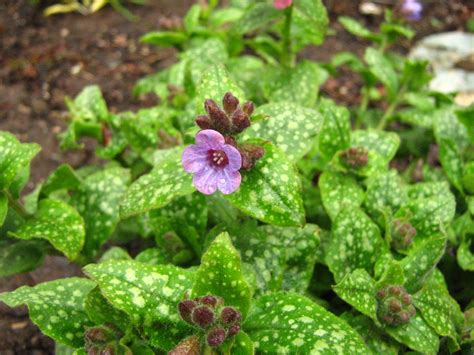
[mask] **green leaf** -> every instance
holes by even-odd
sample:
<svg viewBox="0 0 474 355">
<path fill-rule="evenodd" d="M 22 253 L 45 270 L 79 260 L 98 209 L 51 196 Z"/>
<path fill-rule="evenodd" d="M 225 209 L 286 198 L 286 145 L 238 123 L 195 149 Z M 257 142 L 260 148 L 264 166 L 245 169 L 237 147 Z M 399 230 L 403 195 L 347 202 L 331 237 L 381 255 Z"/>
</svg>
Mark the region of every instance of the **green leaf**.
<svg viewBox="0 0 474 355">
<path fill-rule="evenodd" d="M 265 26 L 270 22 L 281 17 L 282 17 L 282 13 L 276 9 L 270 4 L 264 3 L 256 3 L 246 9 L 242 16 L 234 25 L 232 29 L 233 33 L 242 35 L 249 32 L 253 31 Z"/>
<path fill-rule="evenodd" d="M 412 250 L 408 256 L 404 258 L 401 262 L 406 279 L 405 287 L 409 293 L 414 293 L 422 287 L 425 281 L 431 274 L 435 268 L 438 262 L 444 254 L 446 243 L 446 238 L 435 237 L 427 240 L 423 243 L 420 243 L 416 248 Z"/>
<path fill-rule="evenodd" d="M 172 265 L 149 265 L 134 261 L 122 261 L 114 260 L 109 262 L 88 265 L 84 268 L 85 273 L 97 283 L 103 295 L 113 307 L 128 314 L 133 322 L 142 327 L 144 333 L 152 346 L 166 350 L 170 350 L 184 337 L 189 333 L 189 327 L 181 319 L 177 310 L 177 304 L 184 298 L 187 291 L 191 289 L 195 272 L 176 267 Z"/>
<path fill-rule="evenodd" d="M 253 342 L 250 338 L 244 331 L 240 331 L 235 337 L 234 343 L 231 350 L 233 355 L 254 355 L 255 351 Z"/>
<path fill-rule="evenodd" d="M 337 106 L 333 101 L 326 99 L 321 99 L 318 106 L 318 110 L 323 117 L 324 121 L 318 139 L 319 150 L 324 157 L 329 160 L 339 151 L 349 148 L 351 137 L 350 115 L 348 109 L 342 106 Z"/>
<path fill-rule="evenodd" d="M 79 186 L 81 182 L 80 178 L 76 174 L 70 165 L 66 164 L 62 164 L 51 173 L 43 184 L 41 188 L 40 194 L 44 196 L 49 196 L 53 192 L 64 189 L 73 189 Z"/>
<path fill-rule="evenodd" d="M 73 121 L 79 121 L 100 122 L 107 121 L 109 115 L 107 105 L 102 95 L 100 88 L 96 85 L 91 85 L 85 87 L 73 101 L 66 101 L 71 117 Z"/>
<path fill-rule="evenodd" d="M 294 0 L 293 5 L 293 17 L 291 25 L 291 35 L 295 42 L 299 42 L 299 47 L 303 47 L 308 44 L 312 44 L 317 45 L 322 43 L 324 39 L 329 22 L 326 8 L 321 0 Z"/>
<path fill-rule="evenodd" d="M 269 102 L 286 102 L 298 104 L 305 107 L 313 107 L 316 101 L 320 85 L 324 83 L 328 77 L 328 73 L 314 62 L 308 61 L 302 61 L 292 68 L 278 68 L 273 71 L 269 71 L 270 75 L 266 79 L 264 89 L 265 95 Z"/>
<path fill-rule="evenodd" d="M 251 289 L 242 272 L 240 255 L 234 247 L 227 233 L 221 233 L 212 243 L 202 257 L 201 264 L 196 273 L 195 281 L 191 293 L 193 297 L 212 295 L 221 296 L 224 300 L 226 305 L 233 306 L 239 309 L 242 314 L 244 319 L 250 307 L 252 294 Z"/>
<path fill-rule="evenodd" d="M 401 285 L 405 284 L 406 280 L 403 269 L 399 262 L 393 259 L 389 252 L 387 256 L 391 258 L 387 260 L 383 257 L 380 257 L 377 263 L 381 263 L 382 267 L 380 271 L 380 277 L 376 284 L 376 289 L 378 290 L 386 286 L 391 285 Z M 377 264 L 376 269 L 378 265 Z"/>
<path fill-rule="evenodd" d="M 342 17 L 338 17 L 338 22 L 340 22 L 347 31 L 356 36 L 359 37 L 370 40 L 377 41 L 379 40 L 379 36 L 366 28 L 359 22 L 355 20 L 350 17 L 344 16 L 340 16 Z"/>
<path fill-rule="evenodd" d="M 125 332 L 131 321 L 126 313 L 113 307 L 101 293 L 99 287 L 94 287 L 87 295 L 84 301 L 84 308 L 90 320 L 91 320 L 97 325 L 113 324 L 113 325 L 118 327 Z"/>
<path fill-rule="evenodd" d="M 446 174 L 449 180 L 459 191 L 463 192 L 463 186 L 462 182 L 463 172 L 463 163 L 461 154 L 455 142 L 451 140 L 447 139 L 438 139 L 439 153 L 439 159 L 443 168 L 443 170 Z"/>
<path fill-rule="evenodd" d="M 369 66 L 370 70 L 375 77 L 385 86 L 388 91 L 389 100 L 393 100 L 396 95 L 398 91 L 398 77 L 395 71 L 391 62 L 379 51 L 370 47 L 366 49 L 364 57 L 365 60 Z"/>
<path fill-rule="evenodd" d="M 195 189 L 192 185 L 192 175 L 185 172 L 181 163 L 181 156 L 183 147 L 178 147 L 171 152 L 148 174 L 144 175 L 134 182 L 127 190 L 122 200 L 120 207 L 120 214 L 122 218 L 126 218 L 149 211 L 150 210 L 159 208 L 167 204 L 174 198 L 192 193 Z"/>
<path fill-rule="evenodd" d="M 427 282 L 425 286 L 418 292 L 413 297 L 416 307 L 421 313 L 421 315 L 426 322 L 432 328 L 441 336 L 446 336 L 451 338 L 455 344 L 458 344 L 458 335 L 456 327 L 460 324 L 457 324 L 456 319 L 463 318 L 462 311 L 457 303 L 449 294 L 448 290 L 435 282 Z"/>
<path fill-rule="evenodd" d="M 83 247 L 85 235 L 84 222 L 79 213 L 72 207 L 64 202 L 57 200 L 45 199 L 40 201 L 36 214 L 15 231 L 9 233 L 14 237 L 27 240 L 32 239 L 39 238 L 48 240 L 56 249 L 64 253 L 70 260 L 75 259 Z"/>
<path fill-rule="evenodd" d="M 373 354 L 394 355 L 398 355 L 399 351 L 399 347 L 397 343 L 389 338 L 379 327 L 377 327 L 371 319 L 360 314 L 356 315 L 345 313 L 339 317 L 344 320 L 360 334 L 368 348 L 372 351 Z"/>
<path fill-rule="evenodd" d="M 196 4 L 190 7 L 183 20 L 185 29 L 187 33 L 192 33 L 196 31 L 196 30 L 199 26 L 199 20 L 201 13 L 201 5 Z"/>
<path fill-rule="evenodd" d="M 94 325 L 88 318 L 83 305 L 85 296 L 96 286 L 92 281 L 82 278 L 66 278 L 40 284 L 34 287 L 23 286 L 12 292 L 0 294 L 0 301 L 4 302 L 11 307 L 15 307 L 24 304 L 28 306 L 30 319 L 39 327 L 42 333 L 62 343 L 75 348 L 80 348 L 84 346 L 83 334 L 86 328 Z"/>
<path fill-rule="evenodd" d="M 331 239 L 326 250 L 326 261 L 329 268 L 333 274 L 337 283 L 347 274 L 357 269 L 364 269 L 371 275 L 375 262 L 380 253 L 386 248 L 378 227 L 363 211 L 355 207 L 347 207 L 342 209 L 335 219 L 331 232 Z"/>
<path fill-rule="evenodd" d="M 35 144 L 24 144 L 19 142 L 14 135 L 7 132 L 0 131 L 0 190 L 7 189 L 23 168 L 27 167 L 30 162 L 41 149 L 39 145 Z"/>
<path fill-rule="evenodd" d="M 363 269 L 357 269 L 344 277 L 340 283 L 332 287 L 337 295 L 356 309 L 363 314 L 366 315 L 376 322 L 377 322 L 377 304 L 375 282 L 367 272 Z"/>
<path fill-rule="evenodd" d="M 393 214 L 399 209 L 401 205 L 405 203 L 407 199 L 407 192 L 396 170 L 390 170 L 370 177 L 367 183 L 367 190 L 365 203 L 364 203 L 370 215 L 374 218 L 379 218 L 381 214 L 388 209 Z"/>
<path fill-rule="evenodd" d="M 153 265 L 163 264 L 167 264 L 168 262 L 167 258 L 164 251 L 162 249 L 158 248 L 149 248 L 140 252 L 135 258 L 135 260 L 140 262 L 143 263 Z"/>
<path fill-rule="evenodd" d="M 304 213 L 303 204 L 301 196 L 301 184 L 295 168 L 281 151 L 271 144 L 264 144 L 265 154 L 249 172 L 243 172 L 241 187 L 235 192 L 225 196 L 232 204 L 247 214 L 266 223 L 283 226 L 300 226 L 304 224 Z"/>
<path fill-rule="evenodd" d="M 222 65 L 213 65 L 203 74 L 202 79 L 197 88 L 196 97 L 196 109 L 198 113 L 204 113 L 204 103 L 206 99 L 211 99 L 218 103 L 220 103 L 227 92 L 230 92 L 240 100 L 240 102 L 244 102 L 244 93 L 227 71 Z"/>
<path fill-rule="evenodd" d="M 459 265 L 463 270 L 474 271 L 474 254 L 471 252 L 472 248 L 471 246 L 474 241 L 474 227 L 473 225 L 471 232 L 463 233 L 461 243 L 457 251 L 457 260 Z"/>
<path fill-rule="evenodd" d="M 318 184 L 320 190 L 322 202 L 326 211 L 332 220 L 334 220 L 342 209 L 346 207 L 359 207 L 364 200 L 365 196 L 363 189 L 358 184 L 356 180 L 350 176 L 335 172 L 325 171 L 320 176 Z"/>
<path fill-rule="evenodd" d="M 1 192 L 0 193 L 0 227 L 2 226 L 6 218 L 8 211 L 8 199 L 5 193 Z"/>
<path fill-rule="evenodd" d="M 146 43 L 164 47 L 170 47 L 174 46 L 179 45 L 185 42 L 188 38 L 186 34 L 182 32 L 172 31 L 155 31 L 153 32 L 149 32 L 144 35 L 140 38 L 140 43 Z"/>
<path fill-rule="evenodd" d="M 44 253 L 41 246 L 34 242 L 26 241 L 19 241 L 13 244 L 7 243 L 0 243 L 0 277 L 4 277 L 33 270 L 34 269 L 43 262 L 44 257 Z"/>
<path fill-rule="evenodd" d="M 396 340 L 414 350 L 424 354 L 436 354 L 439 347 L 439 340 L 436 334 L 426 323 L 421 316 L 418 314 L 411 318 L 409 323 L 395 327 L 385 326 L 385 331 Z"/>
<path fill-rule="evenodd" d="M 302 107 L 297 104 L 289 102 L 280 102 L 278 103 L 271 103 L 261 106 L 256 110 L 255 115 L 261 115 L 268 116 L 269 118 L 253 124 L 247 129 L 243 135 L 243 139 L 256 138 L 268 139 L 281 149 L 286 154 L 290 161 L 294 162 L 300 159 L 311 149 L 312 143 L 319 132 L 323 122 L 323 117 L 316 111 L 312 109 Z"/>
<path fill-rule="evenodd" d="M 254 302 L 248 317 L 242 327 L 254 342 L 258 354 L 308 354 L 325 353 L 358 354 L 367 354 L 368 350 L 357 333 L 343 321 L 307 298 L 297 294 L 280 292 L 263 296 Z"/>
<path fill-rule="evenodd" d="M 86 238 L 84 248 L 84 253 L 90 256 L 94 256 L 102 245 L 111 235 L 120 219 L 119 214 L 119 207 L 120 201 L 131 179 L 129 171 L 120 167 L 112 167 L 97 172 L 86 177 L 78 189 L 74 194 L 71 203 L 74 205 L 84 218 L 86 231 Z"/>
<path fill-rule="evenodd" d="M 98 262 L 103 262 L 111 260 L 129 260 L 133 259 L 131 257 L 125 249 L 115 246 L 113 246 L 105 251 L 105 252 L 100 258 Z"/>
<path fill-rule="evenodd" d="M 369 130 L 357 130 L 351 133 L 351 146 L 363 147 L 377 154 L 385 164 L 388 164 L 394 157 L 400 145 L 400 137 L 396 133 L 392 132 Z"/>
</svg>

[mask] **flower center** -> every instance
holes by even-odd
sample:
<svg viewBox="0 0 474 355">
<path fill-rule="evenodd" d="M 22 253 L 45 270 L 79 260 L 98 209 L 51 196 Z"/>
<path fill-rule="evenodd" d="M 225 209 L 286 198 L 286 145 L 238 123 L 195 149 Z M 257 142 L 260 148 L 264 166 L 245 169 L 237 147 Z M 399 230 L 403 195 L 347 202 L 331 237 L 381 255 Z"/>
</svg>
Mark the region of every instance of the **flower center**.
<svg viewBox="0 0 474 355">
<path fill-rule="evenodd" d="M 208 158 L 210 162 L 213 166 L 222 168 L 228 165 L 229 161 L 227 156 L 224 151 L 220 150 L 209 150 L 208 153 Z"/>
</svg>

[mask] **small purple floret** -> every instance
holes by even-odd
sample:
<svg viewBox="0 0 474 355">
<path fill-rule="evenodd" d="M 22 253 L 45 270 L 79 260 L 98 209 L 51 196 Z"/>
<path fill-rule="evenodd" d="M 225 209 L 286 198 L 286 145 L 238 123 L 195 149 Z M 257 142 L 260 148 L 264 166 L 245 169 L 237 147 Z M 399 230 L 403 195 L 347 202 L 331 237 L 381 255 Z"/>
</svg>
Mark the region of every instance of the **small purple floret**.
<svg viewBox="0 0 474 355">
<path fill-rule="evenodd" d="M 273 4 L 276 9 L 281 10 L 282 10 L 292 5 L 292 0 L 274 0 Z"/>
<path fill-rule="evenodd" d="M 402 11 L 405 15 L 408 20 L 414 21 L 418 21 L 421 19 L 421 15 L 423 8 L 423 7 L 419 0 L 404 0 L 402 6 Z"/>
<path fill-rule="evenodd" d="M 238 150 L 234 147 L 225 143 L 224 137 L 217 131 L 207 129 L 199 132 L 196 136 L 196 144 L 188 146 L 184 151 L 182 155 L 182 163 L 185 171 L 194 174 L 193 183 L 197 190 L 207 195 L 213 194 L 218 189 L 224 194 L 229 194 L 235 191 L 240 186 L 241 180 L 241 176 L 239 170 L 242 164 L 242 157 Z"/>
</svg>

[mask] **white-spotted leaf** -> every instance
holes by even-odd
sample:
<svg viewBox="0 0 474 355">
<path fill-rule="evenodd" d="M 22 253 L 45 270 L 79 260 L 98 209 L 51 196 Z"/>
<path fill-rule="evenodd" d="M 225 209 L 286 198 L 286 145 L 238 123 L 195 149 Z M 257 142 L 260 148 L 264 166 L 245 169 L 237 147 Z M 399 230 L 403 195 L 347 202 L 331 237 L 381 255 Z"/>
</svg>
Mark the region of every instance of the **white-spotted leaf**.
<svg viewBox="0 0 474 355">
<path fill-rule="evenodd" d="M 89 319 L 84 309 L 84 300 L 86 296 L 95 286 L 94 282 L 83 278 L 66 278 L 40 284 L 34 287 L 23 286 L 12 292 L 0 294 L 0 301 L 4 302 L 11 307 L 15 307 L 25 304 L 28 306 L 30 318 L 41 330 L 46 335 L 58 341 L 74 348 L 80 348 L 84 346 L 84 331 L 93 324 Z"/>
<path fill-rule="evenodd" d="M 341 210 L 346 207 L 359 207 L 364 200 L 365 196 L 363 189 L 360 187 L 355 179 L 349 175 L 330 171 L 326 171 L 321 174 L 318 183 L 320 191 L 322 203 L 326 211 L 333 221 Z"/>
<path fill-rule="evenodd" d="M 262 354 L 315 354 L 320 353 L 367 354 L 368 350 L 356 331 L 337 317 L 306 297 L 293 293 L 279 292 L 263 296 L 254 302 L 248 317 L 242 327 L 254 342 L 257 353 Z"/>
<path fill-rule="evenodd" d="M 392 160 L 396 153 L 400 144 L 400 137 L 396 133 L 392 132 L 369 130 L 357 130 L 351 133 L 351 145 L 355 147 L 363 147 L 377 154 L 384 163 L 387 164 Z"/>
<path fill-rule="evenodd" d="M 192 288 L 191 297 L 210 295 L 220 296 L 225 300 L 225 305 L 237 307 L 245 318 L 251 303 L 252 291 L 243 273 L 241 266 L 241 259 L 239 254 L 232 244 L 230 237 L 227 233 L 220 233 L 212 243 L 202 257 L 201 264 L 196 273 L 194 284 Z"/>
<path fill-rule="evenodd" d="M 269 140 L 282 150 L 292 162 L 296 161 L 304 156 L 311 148 L 314 139 L 320 131 L 323 121 L 321 114 L 317 111 L 312 109 L 303 107 L 293 102 L 290 101 L 286 102 L 269 103 L 259 107 L 254 114 L 268 116 L 268 118 L 253 124 L 243 134 L 244 139 L 253 138 L 260 138 Z"/>
<path fill-rule="evenodd" d="M 379 228 L 363 211 L 355 207 L 345 207 L 337 216 L 332 227 L 330 240 L 326 250 L 326 261 L 329 268 L 333 274 L 336 282 L 341 281 L 346 274 L 358 269 L 365 269 L 369 274 L 373 274 L 373 268 L 376 261 L 380 254 L 385 251 L 386 247 L 381 237 Z"/>
<path fill-rule="evenodd" d="M 150 210 L 159 208 L 167 204 L 174 198 L 192 193 L 195 189 L 192 185 L 192 175 L 184 171 L 181 160 L 182 147 L 174 150 L 159 162 L 150 173 L 143 176 L 130 185 L 123 198 L 120 207 L 120 214 L 122 218 L 126 218 L 149 211 Z"/>
<path fill-rule="evenodd" d="M 301 195 L 301 184 L 297 173 L 294 167 L 280 150 L 271 144 L 264 144 L 265 153 L 263 157 L 257 161 L 256 165 L 249 172 L 242 172 L 242 182 L 240 187 L 236 192 L 225 196 L 232 204 L 247 214 L 266 223 L 283 226 L 300 226 L 304 224 L 305 217 Z"/>
<path fill-rule="evenodd" d="M 63 253 L 70 259 L 74 259 L 80 252 L 84 244 L 85 232 L 84 222 L 81 216 L 74 208 L 62 201 L 49 199 L 44 199 L 39 202 L 38 209 L 34 216 L 13 232 L 9 232 L 14 237 L 27 240 L 39 238 L 48 240 L 55 248 Z"/>
</svg>

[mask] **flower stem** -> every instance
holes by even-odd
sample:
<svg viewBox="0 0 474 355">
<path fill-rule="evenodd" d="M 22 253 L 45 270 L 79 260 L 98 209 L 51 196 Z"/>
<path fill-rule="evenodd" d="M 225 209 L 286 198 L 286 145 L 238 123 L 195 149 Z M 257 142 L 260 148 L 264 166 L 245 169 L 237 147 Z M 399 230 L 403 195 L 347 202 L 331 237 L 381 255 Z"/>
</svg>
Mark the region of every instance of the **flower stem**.
<svg viewBox="0 0 474 355">
<path fill-rule="evenodd" d="M 9 204 L 10 207 L 13 208 L 18 215 L 25 219 L 29 217 L 29 215 L 28 213 L 20 203 L 15 199 L 13 197 L 9 191 L 5 189 L 3 192 L 6 196 L 8 200 Z"/>
<path fill-rule="evenodd" d="M 398 106 L 399 103 L 405 92 L 406 88 L 403 84 L 397 95 L 393 101 L 391 103 L 388 108 L 385 112 L 380 121 L 377 127 L 377 130 L 383 130 L 389 122 L 391 117 Z"/>
<path fill-rule="evenodd" d="M 285 21 L 282 34 L 283 34 L 283 41 L 282 46 L 281 61 L 284 66 L 291 67 L 294 61 L 294 56 L 292 51 L 291 30 L 292 15 L 293 11 L 293 6 L 289 6 L 289 7 L 285 9 Z"/>
<path fill-rule="evenodd" d="M 362 89 L 362 98 L 360 106 L 357 112 L 357 116 L 355 126 L 356 130 L 361 128 L 363 123 L 363 119 L 368 107 L 369 101 L 369 96 L 368 91 L 370 90 L 366 87 Z"/>
</svg>

